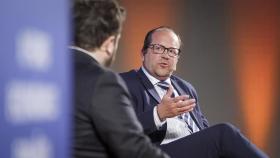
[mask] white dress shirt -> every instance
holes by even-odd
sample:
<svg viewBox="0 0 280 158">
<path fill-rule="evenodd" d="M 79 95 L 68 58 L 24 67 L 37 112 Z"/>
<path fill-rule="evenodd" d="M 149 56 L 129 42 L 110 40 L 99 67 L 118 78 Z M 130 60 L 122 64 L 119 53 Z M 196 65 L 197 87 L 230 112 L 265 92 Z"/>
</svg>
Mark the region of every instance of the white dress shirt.
<svg viewBox="0 0 280 158">
<path fill-rule="evenodd" d="M 155 106 L 153 110 L 153 115 L 155 124 L 158 130 L 159 129 L 160 129 L 162 125 L 166 122 L 167 124 L 167 129 L 165 137 L 161 144 L 166 144 L 181 138 L 187 136 L 191 134 L 188 129 L 187 123 L 183 120 L 176 116 L 172 118 L 168 118 L 164 121 L 160 121 L 157 111 L 157 106 Z M 163 90 L 161 87 L 157 86 L 157 83 L 161 81 L 157 79 L 151 75 L 146 71 L 144 67 L 141 67 L 144 73 L 150 81 L 154 86 L 155 89 L 159 95 L 161 100 L 166 93 L 166 90 Z M 171 81 L 169 77 L 168 79 L 164 80 L 171 85 Z M 174 92 L 175 97 L 178 96 L 178 92 L 177 92 L 174 87 Z"/>
</svg>

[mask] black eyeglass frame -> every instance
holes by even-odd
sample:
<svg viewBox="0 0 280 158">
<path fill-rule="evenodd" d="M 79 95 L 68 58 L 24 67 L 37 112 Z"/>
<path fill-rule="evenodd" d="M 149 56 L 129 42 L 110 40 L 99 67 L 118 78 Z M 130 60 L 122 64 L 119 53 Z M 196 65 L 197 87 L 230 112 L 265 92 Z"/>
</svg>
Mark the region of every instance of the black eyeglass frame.
<svg viewBox="0 0 280 158">
<path fill-rule="evenodd" d="M 166 49 L 167 54 L 171 57 L 175 57 L 180 56 L 181 50 L 177 48 L 170 47 L 168 48 L 160 44 L 151 44 L 147 46 L 149 47 L 148 48 L 152 49 L 154 54 L 163 54 L 165 51 Z M 155 50 L 155 46 L 157 46 L 163 49 L 163 51 L 161 52 L 156 52 Z M 179 53 L 173 53 L 169 51 L 171 50 L 175 50 Z"/>
</svg>

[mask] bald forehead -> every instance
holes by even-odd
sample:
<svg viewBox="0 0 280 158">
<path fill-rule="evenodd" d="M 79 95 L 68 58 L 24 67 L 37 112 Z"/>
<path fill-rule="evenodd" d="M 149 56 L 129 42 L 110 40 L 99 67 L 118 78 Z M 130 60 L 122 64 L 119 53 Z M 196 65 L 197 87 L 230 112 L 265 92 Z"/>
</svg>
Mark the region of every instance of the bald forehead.
<svg viewBox="0 0 280 158">
<path fill-rule="evenodd" d="M 180 48 L 181 44 L 181 41 L 179 37 L 173 30 L 166 28 L 160 28 L 156 30 L 152 33 L 151 37 L 152 43 L 154 42 L 158 43 L 160 41 L 164 41 L 171 44 L 172 43 L 173 47 L 175 44 L 176 48 Z"/>
<path fill-rule="evenodd" d="M 170 36 L 178 41 L 180 47 L 181 45 L 181 41 L 179 36 L 172 30 L 168 28 L 160 28 L 156 30 L 152 33 L 151 38 L 152 36 L 152 42 L 154 39 L 155 38 L 159 36 L 161 36 L 161 38 L 165 36 L 167 37 L 171 37 Z"/>
</svg>

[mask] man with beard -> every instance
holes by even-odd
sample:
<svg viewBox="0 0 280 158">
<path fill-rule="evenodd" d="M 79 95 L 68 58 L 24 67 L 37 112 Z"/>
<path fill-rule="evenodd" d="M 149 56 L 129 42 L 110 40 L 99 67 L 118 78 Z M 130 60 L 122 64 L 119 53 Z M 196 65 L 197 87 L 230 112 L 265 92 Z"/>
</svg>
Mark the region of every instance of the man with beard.
<svg viewBox="0 0 280 158">
<path fill-rule="evenodd" d="M 177 158 L 217 158 L 221 157 L 226 158 L 263 158 L 267 156 L 254 145 L 247 140 L 235 127 L 230 124 L 220 124 L 210 127 L 207 120 L 202 113 L 199 106 L 197 94 L 193 86 L 184 80 L 172 74 L 175 70 L 181 52 L 180 48 L 181 44 L 180 38 L 171 28 L 162 26 L 154 29 L 148 32 L 145 38 L 142 50 L 142 59 L 143 63 L 141 68 L 137 70 L 133 70 L 121 74 L 126 83 L 134 101 L 135 110 L 139 119 L 142 124 L 145 133 L 151 138 L 152 142 L 158 145 L 172 157 Z"/>
<path fill-rule="evenodd" d="M 115 0 L 74 0 L 73 9 L 74 35 L 74 41 L 71 47 L 74 56 L 73 60 L 74 64 L 74 89 L 75 105 L 73 114 L 74 116 L 74 130 L 73 157 L 80 158 L 91 158 L 95 157 L 102 158 L 116 157 L 125 158 L 148 158 L 152 157 L 167 158 L 168 156 L 152 144 L 147 136 L 143 132 L 141 125 L 138 121 L 130 101 L 131 97 L 121 78 L 115 73 L 106 68 L 113 62 L 116 52 L 120 35 L 122 23 L 124 19 L 124 11 Z"/>
</svg>

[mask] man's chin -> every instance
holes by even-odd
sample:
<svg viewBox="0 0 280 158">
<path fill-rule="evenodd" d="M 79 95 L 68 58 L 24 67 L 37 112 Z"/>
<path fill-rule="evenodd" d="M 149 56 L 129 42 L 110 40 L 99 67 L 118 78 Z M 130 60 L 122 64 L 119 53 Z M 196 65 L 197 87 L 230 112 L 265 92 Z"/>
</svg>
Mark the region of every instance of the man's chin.
<svg viewBox="0 0 280 158">
<path fill-rule="evenodd" d="M 171 75 L 171 73 L 169 72 L 160 72 L 156 74 L 158 75 L 157 76 L 161 79 L 159 80 L 164 80 L 170 77 Z"/>
</svg>

